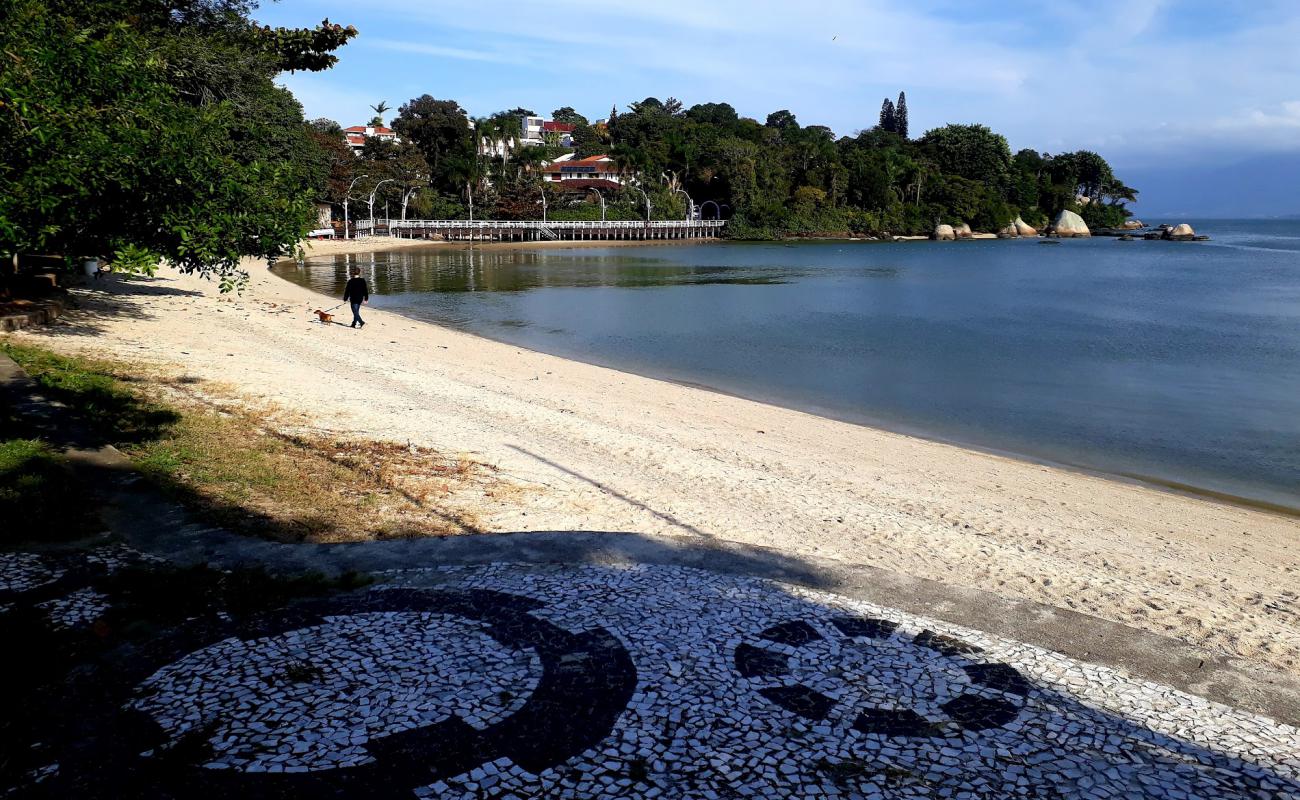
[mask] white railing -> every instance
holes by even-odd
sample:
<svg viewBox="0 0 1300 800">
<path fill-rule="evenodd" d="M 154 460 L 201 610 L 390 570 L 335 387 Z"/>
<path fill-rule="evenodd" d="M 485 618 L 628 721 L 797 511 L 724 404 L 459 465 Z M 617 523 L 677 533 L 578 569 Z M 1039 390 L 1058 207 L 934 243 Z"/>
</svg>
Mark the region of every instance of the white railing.
<svg viewBox="0 0 1300 800">
<path fill-rule="evenodd" d="M 513 229 L 563 230 L 586 229 L 646 229 L 721 228 L 726 222 L 721 220 L 676 220 L 634 221 L 620 220 L 598 221 L 523 221 L 463 220 L 393 220 L 388 223 L 389 229 L 465 229 L 488 230 Z M 370 230 L 370 221 L 357 222 L 357 230 Z"/>
</svg>

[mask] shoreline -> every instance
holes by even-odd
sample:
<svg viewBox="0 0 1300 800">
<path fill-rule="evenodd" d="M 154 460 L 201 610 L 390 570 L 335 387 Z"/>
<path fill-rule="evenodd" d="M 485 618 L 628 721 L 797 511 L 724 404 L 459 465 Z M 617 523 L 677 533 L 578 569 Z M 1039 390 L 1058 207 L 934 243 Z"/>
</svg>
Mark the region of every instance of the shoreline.
<svg viewBox="0 0 1300 800">
<path fill-rule="evenodd" d="M 260 262 L 249 262 L 250 284 L 240 296 L 220 296 L 213 284 L 165 269 L 153 280 L 107 282 L 74 291 L 82 307 L 54 326 L 10 335 L 38 346 L 182 370 L 202 385 L 227 386 L 253 403 L 272 402 L 302 414 L 305 430 L 416 444 L 486 462 L 524 491 L 510 498 L 485 498 L 476 515 L 487 532 L 575 531 L 636 533 L 669 537 L 687 548 L 706 542 L 773 548 L 796 562 L 801 558 L 870 566 L 899 575 L 1051 605 L 1175 638 L 1214 652 L 1300 675 L 1300 632 L 1293 623 L 1300 606 L 1300 525 L 1292 517 L 934 441 L 539 353 L 372 308 L 364 331 L 321 325 L 310 315 L 322 296 L 281 278 Z M 310 256 L 374 250 L 373 241 L 315 242 Z"/>
<path fill-rule="evenodd" d="M 720 387 L 672 377 L 631 371 L 616 365 L 549 353 L 482 334 L 453 328 L 395 310 L 387 311 L 416 323 L 435 327 L 536 354 L 568 360 L 629 375 L 720 395 L 739 400 L 806 414 L 822 419 L 1022 462 L 1190 498 L 1204 500 L 1275 515 L 1287 519 L 1300 520 L 1300 504 L 1291 505 L 1146 473 L 1110 470 L 1072 461 L 945 436 L 915 425 L 895 423 L 865 415 L 838 414 L 831 410 L 814 406 L 804 406 L 736 393 Z M 460 250 L 483 249 L 493 250 L 590 248 L 608 246 L 623 247 L 710 244 L 726 241 L 717 239 L 664 241 L 492 242 L 476 244 L 419 240 L 399 240 L 402 244 L 389 247 L 355 247 L 367 239 L 345 241 L 358 252 L 377 252 L 423 246 Z M 288 280 L 277 274 L 277 278 L 324 299 L 330 296 Z M 805 239 L 796 241 L 871 241 L 858 239 Z M 900 237 L 909 240 L 928 241 L 928 237 Z M 278 267 L 295 260 L 283 259 L 274 265 Z M 991 234 L 984 238 L 996 240 Z"/>
</svg>

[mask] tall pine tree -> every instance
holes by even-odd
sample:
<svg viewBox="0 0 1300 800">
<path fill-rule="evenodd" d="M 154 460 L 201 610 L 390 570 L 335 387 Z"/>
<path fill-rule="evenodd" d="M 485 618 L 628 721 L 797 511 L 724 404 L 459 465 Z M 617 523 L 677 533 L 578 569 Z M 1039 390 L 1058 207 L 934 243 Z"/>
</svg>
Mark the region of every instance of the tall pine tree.
<svg viewBox="0 0 1300 800">
<path fill-rule="evenodd" d="M 880 114 L 879 125 L 882 131 L 894 132 L 896 128 L 896 113 L 894 105 L 890 99 L 886 98 L 883 102 Z"/>
<path fill-rule="evenodd" d="M 894 131 L 906 140 L 909 136 L 908 119 L 908 114 L 906 102 L 905 92 L 900 91 L 894 115 Z"/>
</svg>

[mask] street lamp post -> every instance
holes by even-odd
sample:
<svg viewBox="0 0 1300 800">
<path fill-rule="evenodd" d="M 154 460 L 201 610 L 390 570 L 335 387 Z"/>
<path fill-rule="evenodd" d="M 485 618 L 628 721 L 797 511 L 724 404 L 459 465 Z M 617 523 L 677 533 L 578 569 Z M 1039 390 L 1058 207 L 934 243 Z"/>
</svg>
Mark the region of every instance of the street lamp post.
<svg viewBox="0 0 1300 800">
<path fill-rule="evenodd" d="M 683 194 L 686 197 L 688 205 L 685 219 L 689 221 L 695 218 L 695 205 L 689 194 L 684 189 L 676 188 L 672 191 Z"/>
<path fill-rule="evenodd" d="M 606 222 L 606 204 L 602 193 L 597 189 L 593 187 L 589 187 L 589 191 L 594 192 L 597 196 L 601 206 L 601 221 Z"/>
<path fill-rule="evenodd" d="M 676 173 L 671 171 L 660 173 L 667 187 L 673 192 L 683 194 L 687 200 L 687 210 L 686 221 L 690 221 L 694 218 L 695 212 L 695 205 L 687 192 L 679 186 Z M 669 176 L 671 172 L 672 177 Z"/>
<path fill-rule="evenodd" d="M 345 239 L 351 239 L 351 231 L 349 223 L 349 209 L 350 193 L 358 180 L 370 177 L 367 174 L 355 177 L 349 186 L 344 198 L 343 205 L 345 217 Z"/>
<path fill-rule="evenodd" d="M 647 214 L 646 218 L 647 224 L 651 220 L 652 207 L 649 198 L 645 191 L 639 187 L 634 186 L 634 188 L 642 194 L 646 204 Z"/>
<path fill-rule="evenodd" d="M 392 182 L 396 179 L 383 179 L 376 184 L 369 196 L 368 203 L 369 214 L 371 226 L 371 231 L 373 236 L 375 223 L 374 212 L 374 204 L 377 191 L 384 183 Z"/>
</svg>

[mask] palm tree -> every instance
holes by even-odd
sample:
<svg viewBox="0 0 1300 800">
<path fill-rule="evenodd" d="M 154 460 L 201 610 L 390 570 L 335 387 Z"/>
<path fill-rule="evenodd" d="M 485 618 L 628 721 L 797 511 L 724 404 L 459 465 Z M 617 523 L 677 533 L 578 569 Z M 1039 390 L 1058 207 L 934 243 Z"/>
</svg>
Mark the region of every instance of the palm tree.
<svg viewBox="0 0 1300 800">
<path fill-rule="evenodd" d="M 377 127 L 383 125 L 383 115 L 391 108 L 382 99 L 378 104 L 369 106 L 376 114 L 371 121 L 372 125 Z"/>
</svg>

